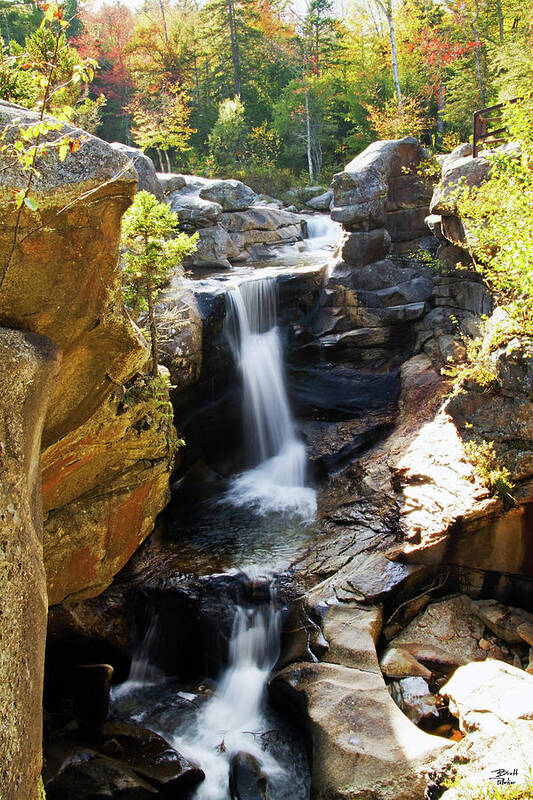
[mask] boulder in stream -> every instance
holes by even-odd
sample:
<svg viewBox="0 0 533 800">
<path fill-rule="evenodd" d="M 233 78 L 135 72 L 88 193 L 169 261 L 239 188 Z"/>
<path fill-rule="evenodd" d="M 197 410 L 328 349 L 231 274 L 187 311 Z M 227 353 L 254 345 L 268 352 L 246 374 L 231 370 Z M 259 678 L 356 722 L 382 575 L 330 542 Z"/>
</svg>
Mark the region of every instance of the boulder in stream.
<svg viewBox="0 0 533 800">
<path fill-rule="evenodd" d="M 267 781 L 256 758 L 247 753 L 239 752 L 232 756 L 230 764 L 230 770 L 229 785 L 231 800 L 266 800 Z"/>
</svg>

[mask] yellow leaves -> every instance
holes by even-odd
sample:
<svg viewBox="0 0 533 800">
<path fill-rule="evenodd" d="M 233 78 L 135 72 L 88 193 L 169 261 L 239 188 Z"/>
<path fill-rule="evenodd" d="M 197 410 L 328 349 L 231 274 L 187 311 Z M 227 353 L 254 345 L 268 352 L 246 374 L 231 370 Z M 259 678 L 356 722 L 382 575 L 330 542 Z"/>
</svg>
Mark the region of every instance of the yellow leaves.
<svg viewBox="0 0 533 800">
<path fill-rule="evenodd" d="M 27 193 L 27 189 L 25 188 L 20 190 L 15 194 L 14 199 L 15 205 L 17 209 L 20 209 L 22 205 L 25 205 L 29 210 L 33 211 L 37 211 L 37 206 L 35 202 Z"/>
</svg>

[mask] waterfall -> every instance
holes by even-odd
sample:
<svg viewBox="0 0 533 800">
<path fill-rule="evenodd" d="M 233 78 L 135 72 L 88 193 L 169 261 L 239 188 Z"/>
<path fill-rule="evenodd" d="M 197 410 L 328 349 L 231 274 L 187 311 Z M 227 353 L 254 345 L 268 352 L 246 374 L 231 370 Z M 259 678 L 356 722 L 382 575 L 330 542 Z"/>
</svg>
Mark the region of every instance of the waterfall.
<svg viewBox="0 0 533 800">
<path fill-rule="evenodd" d="M 225 332 L 242 378 L 243 390 L 243 421 L 247 456 L 252 468 L 235 478 L 225 499 L 238 506 L 250 506 L 260 513 L 279 512 L 295 513 L 304 519 L 312 519 L 316 510 L 316 496 L 314 490 L 305 486 L 306 456 L 304 444 L 298 439 L 290 408 L 285 384 L 281 340 L 276 322 L 277 310 L 276 282 L 273 276 L 245 281 L 228 292 Z"/>
<path fill-rule="evenodd" d="M 184 756 L 200 765 L 207 776 L 194 794 L 194 800 L 226 800 L 229 796 L 228 786 L 234 758 L 245 755 L 252 758 L 269 783 L 283 782 L 284 772 L 274 758 L 263 748 L 261 735 L 268 727 L 265 717 L 265 689 L 271 671 L 279 656 L 281 621 L 282 611 L 277 605 L 275 596 L 271 596 L 271 601 L 255 607 L 237 606 L 229 649 L 229 662 L 217 685 L 215 692 L 199 712 L 194 724 L 186 733 L 175 738 L 173 744 Z"/>
</svg>

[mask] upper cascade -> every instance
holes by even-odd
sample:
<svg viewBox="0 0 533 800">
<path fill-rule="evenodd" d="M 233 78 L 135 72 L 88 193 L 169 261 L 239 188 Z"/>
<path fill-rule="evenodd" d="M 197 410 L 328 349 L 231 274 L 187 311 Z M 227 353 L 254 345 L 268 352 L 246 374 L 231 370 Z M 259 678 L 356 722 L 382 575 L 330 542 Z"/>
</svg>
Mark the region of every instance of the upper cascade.
<svg viewBox="0 0 533 800">
<path fill-rule="evenodd" d="M 316 508 L 316 499 L 314 490 L 305 486 L 306 468 L 306 455 L 304 445 L 297 436 L 286 390 L 280 334 L 276 322 L 277 300 L 275 279 L 270 277 L 245 281 L 227 293 L 226 334 L 242 377 L 243 387 L 243 420 L 247 453 L 252 469 L 243 473 L 235 479 L 228 495 L 229 500 L 240 507 L 250 504 L 262 513 L 287 511 L 307 519 L 313 518 Z"/>
</svg>

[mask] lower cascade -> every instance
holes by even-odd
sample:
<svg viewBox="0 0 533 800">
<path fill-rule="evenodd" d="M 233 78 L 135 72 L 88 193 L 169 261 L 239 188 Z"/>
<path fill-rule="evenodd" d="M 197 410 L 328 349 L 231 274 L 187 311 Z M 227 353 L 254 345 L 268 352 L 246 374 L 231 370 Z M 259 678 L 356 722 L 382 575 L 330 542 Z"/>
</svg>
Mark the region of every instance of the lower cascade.
<svg viewBox="0 0 533 800">
<path fill-rule="evenodd" d="M 199 764 L 207 776 L 196 791 L 195 800 L 226 800 L 229 788 L 232 796 L 240 796 L 234 785 L 240 781 L 239 772 L 249 772 L 243 779 L 265 789 L 267 781 L 275 785 L 283 776 L 283 770 L 263 746 L 262 737 L 268 726 L 265 715 L 265 692 L 267 680 L 279 654 L 281 611 L 273 601 L 255 608 L 237 607 L 229 649 L 229 664 L 220 679 L 213 695 L 199 712 L 192 726 L 183 734 L 178 734 L 173 741 L 174 746 L 190 760 Z"/>
<path fill-rule="evenodd" d="M 183 689 L 156 669 L 149 669 L 150 653 L 157 657 L 158 637 L 152 623 L 158 617 L 151 617 L 135 661 L 144 665 L 144 678 L 130 679 L 113 690 L 112 717 L 145 725 L 161 734 L 189 763 L 200 769 L 205 777 L 187 797 L 196 800 L 308 800 L 310 789 L 309 765 L 303 741 L 290 723 L 269 705 L 266 689 L 271 673 L 279 659 L 283 616 L 286 609 L 278 597 L 271 578 L 242 576 L 246 586 L 246 597 L 237 602 L 228 647 L 227 663 L 212 688 L 203 683 Z"/>
<path fill-rule="evenodd" d="M 305 486 L 306 468 L 306 456 L 304 444 L 298 439 L 288 400 L 285 383 L 281 340 L 276 318 L 277 304 L 275 277 L 247 280 L 227 293 L 226 333 L 236 363 L 241 373 L 243 386 L 243 418 L 247 455 L 252 468 L 235 478 L 227 495 L 228 500 L 238 506 L 252 506 L 258 513 L 283 512 L 293 513 L 304 519 L 312 519 L 316 511 L 316 496 L 314 490 Z"/>
</svg>

